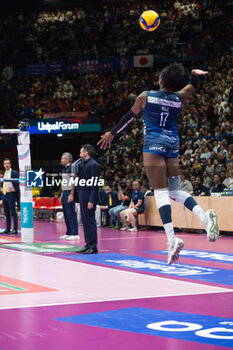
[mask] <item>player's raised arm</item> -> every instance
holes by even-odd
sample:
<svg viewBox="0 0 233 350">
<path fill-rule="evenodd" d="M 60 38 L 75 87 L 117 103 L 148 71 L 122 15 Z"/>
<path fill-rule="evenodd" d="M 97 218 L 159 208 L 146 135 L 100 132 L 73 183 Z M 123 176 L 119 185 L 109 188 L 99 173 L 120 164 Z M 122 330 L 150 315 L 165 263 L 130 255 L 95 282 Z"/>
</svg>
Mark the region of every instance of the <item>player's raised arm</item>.
<svg viewBox="0 0 233 350">
<path fill-rule="evenodd" d="M 188 97 L 193 93 L 198 86 L 199 80 L 198 76 L 208 74 L 208 72 L 207 71 L 203 71 L 199 69 L 194 69 L 192 70 L 192 74 L 190 80 L 190 81 L 182 90 L 178 91 L 181 97 L 182 103 L 183 104 L 187 101 Z"/>
<path fill-rule="evenodd" d="M 112 130 L 107 132 L 103 135 L 102 134 L 101 139 L 97 144 L 98 146 L 99 144 L 101 149 L 111 148 L 111 144 L 115 136 L 125 129 L 134 119 L 141 111 L 145 106 L 146 102 L 146 91 L 144 91 L 137 97 L 132 107 L 121 119 L 113 128 Z"/>
</svg>

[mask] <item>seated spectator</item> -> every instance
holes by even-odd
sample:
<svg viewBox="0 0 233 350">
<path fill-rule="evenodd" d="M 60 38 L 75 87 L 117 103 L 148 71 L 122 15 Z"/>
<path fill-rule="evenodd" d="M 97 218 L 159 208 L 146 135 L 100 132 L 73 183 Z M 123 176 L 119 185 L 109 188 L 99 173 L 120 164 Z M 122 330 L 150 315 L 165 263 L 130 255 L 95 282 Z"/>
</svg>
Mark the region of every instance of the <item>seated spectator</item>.
<svg viewBox="0 0 233 350">
<path fill-rule="evenodd" d="M 205 171 L 203 173 L 203 185 L 205 185 L 209 190 L 211 186 L 211 181 L 212 181 L 210 177 L 209 178 L 208 173 L 209 172 Z"/>
<path fill-rule="evenodd" d="M 193 192 L 189 193 L 192 195 L 197 196 L 209 196 L 209 191 L 207 187 L 203 185 L 202 178 L 201 176 L 196 176 L 193 188 Z"/>
<path fill-rule="evenodd" d="M 193 193 L 193 186 L 191 182 L 189 181 L 184 173 L 182 173 L 181 176 L 181 190 L 182 190 L 188 193 Z"/>
<path fill-rule="evenodd" d="M 117 229 L 118 229 L 122 226 L 121 223 L 120 218 L 120 214 L 123 210 L 128 209 L 132 196 L 132 184 L 130 180 L 127 180 L 125 184 L 127 188 L 123 189 L 121 183 L 118 184 L 118 200 L 120 203 L 120 204 L 114 207 L 109 210 L 109 215 L 111 216 L 112 222 L 113 223 L 115 224 L 114 228 Z"/>
<path fill-rule="evenodd" d="M 202 153 L 202 150 L 199 146 L 199 148 L 197 148 L 195 152 L 194 157 L 195 163 L 197 159 L 198 160 L 199 160 Z"/>
<path fill-rule="evenodd" d="M 186 155 L 184 154 L 181 159 L 180 162 L 180 166 L 183 168 L 188 166 L 189 164 L 189 162 L 188 162 L 190 159 L 190 154 L 186 154 Z"/>
<path fill-rule="evenodd" d="M 194 153 L 193 149 L 192 148 L 190 143 L 188 143 L 187 146 L 187 148 L 185 152 L 184 151 L 184 155 L 190 154 L 191 157 Z"/>
<path fill-rule="evenodd" d="M 210 177 L 213 175 L 214 170 L 214 166 L 211 159 L 208 159 L 207 161 L 207 165 L 205 169 Z"/>
<path fill-rule="evenodd" d="M 214 167 L 213 168 L 213 172 L 216 173 L 220 173 L 221 169 L 221 165 L 219 163 L 218 159 L 214 159 L 213 165 Z"/>
<path fill-rule="evenodd" d="M 220 164 L 224 164 L 225 166 L 226 162 L 226 156 L 223 152 L 219 152 L 218 155 L 218 157 L 217 158 Z M 220 168 L 221 170 L 221 165 Z"/>
<path fill-rule="evenodd" d="M 178 10 L 180 9 L 181 5 L 179 1 L 175 1 L 173 6 L 175 10 L 179 11 Z"/>
<path fill-rule="evenodd" d="M 194 174 L 195 176 L 203 174 L 202 173 L 202 167 L 199 160 L 197 159 L 195 159 L 194 164 L 192 168 L 193 168 Z"/>
<path fill-rule="evenodd" d="M 208 146 L 206 147 L 205 148 L 204 154 L 203 152 L 200 157 L 202 159 L 205 158 L 203 159 L 207 159 L 211 158 L 211 153 Z"/>
<path fill-rule="evenodd" d="M 144 206 L 144 195 L 142 191 L 140 189 L 140 184 L 137 180 L 133 182 L 133 190 L 132 199 L 131 201 L 128 209 L 124 210 L 120 213 L 121 218 L 124 224 L 124 226 L 120 229 L 123 230 L 127 230 L 133 232 L 137 231 L 136 222 L 135 217 L 144 212 L 145 207 Z M 131 224 L 132 228 L 129 228 L 129 226 L 128 222 Z"/>
<path fill-rule="evenodd" d="M 228 164 L 233 163 L 233 152 L 230 150 L 229 149 L 228 154 L 226 158 L 226 164 Z M 230 148 L 231 144 L 229 147 Z"/>
<path fill-rule="evenodd" d="M 216 140 L 214 142 L 214 146 L 213 151 L 217 154 L 221 149 L 220 142 Z"/>
<path fill-rule="evenodd" d="M 223 166 L 220 173 L 221 182 L 223 183 L 224 179 L 225 181 L 226 175 L 226 168 L 225 170 Z"/>
<path fill-rule="evenodd" d="M 100 208 L 105 214 L 106 216 L 106 223 L 102 226 L 105 227 L 109 227 L 110 225 L 110 219 L 109 210 L 112 208 L 117 206 L 118 204 L 118 195 L 117 191 L 113 190 L 112 189 L 110 186 L 105 186 L 105 188 L 104 190 L 106 195 L 102 204 Z"/>
<path fill-rule="evenodd" d="M 226 187 L 223 183 L 222 183 L 220 175 L 217 173 L 215 173 L 213 179 L 213 185 L 211 189 L 211 194 L 214 193 L 219 193 L 223 192 Z"/>
<path fill-rule="evenodd" d="M 233 188 L 233 172 L 232 168 L 228 168 L 230 169 L 227 169 L 226 177 L 222 183 L 223 184 L 228 188 L 231 189 L 229 188 Z"/>
<path fill-rule="evenodd" d="M 153 194 L 148 183 L 144 183 L 141 188 L 144 194 L 144 197 L 151 196 L 153 196 Z"/>
</svg>

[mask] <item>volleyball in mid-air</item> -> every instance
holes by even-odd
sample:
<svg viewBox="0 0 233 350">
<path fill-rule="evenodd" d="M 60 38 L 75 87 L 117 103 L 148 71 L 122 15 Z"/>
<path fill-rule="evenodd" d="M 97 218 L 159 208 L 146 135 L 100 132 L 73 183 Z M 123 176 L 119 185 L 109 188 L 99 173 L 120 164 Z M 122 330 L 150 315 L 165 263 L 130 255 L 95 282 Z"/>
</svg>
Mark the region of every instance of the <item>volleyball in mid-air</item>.
<svg viewBox="0 0 233 350">
<path fill-rule="evenodd" d="M 157 29 L 160 23 L 160 18 L 157 12 L 156 12 L 152 10 L 147 10 L 142 13 L 139 19 L 140 26 L 145 30 L 148 31 L 153 31 Z"/>
</svg>

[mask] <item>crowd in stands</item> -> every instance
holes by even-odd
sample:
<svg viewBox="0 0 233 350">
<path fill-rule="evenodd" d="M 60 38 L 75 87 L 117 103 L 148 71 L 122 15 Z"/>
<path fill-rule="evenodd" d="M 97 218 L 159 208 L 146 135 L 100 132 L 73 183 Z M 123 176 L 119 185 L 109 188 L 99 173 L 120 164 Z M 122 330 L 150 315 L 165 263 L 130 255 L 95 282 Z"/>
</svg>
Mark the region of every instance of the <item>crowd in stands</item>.
<svg viewBox="0 0 233 350">
<path fill-rule="evenodd" d="M 126 75 L 125 72 L 94 72 L 85 74 L 68 76 L 51 76 L 29 77 L 25 78 L 20 76 L 7 83 L 14 94 L 16 103 L 15 106 L 17 119 L 28 118 L 42 118 L 45 113 L 55 113 L 71 111 L 71 112 L 88 111 L 90 115 L 105 115 L 110 113 L 119 107 L 129 103 L 129 100 L 136 96 L 135 86 L 139 89 L 145 87 L 146 74 L 138 74 L 133 70 L 129 70 Z"/>
<path fill-rule="evenodd" d="M 161 24 L 155 32 L 149 33 L 142 31 L 138 23 L 138 17 L 142 11 L 152 6 L 138 2 L 132 3 L 124 2 L 118 6 L 107 5 L 100 8 L 45 11 L 28 15 L 22 14 L 3 17 L 0 28 L 2 34 L 0 45 L 0 66 L 13 63 L 19 64 L 48 62 L 52 63 L 61 62 L 77 62 L 82 60 L 150 53 L 154 54 L 155 59 L 174 57 L 179 57 L 183 54 L 178 42 L 188 42 L 187 53 L 192 54 L 193 44 L 191 39 L 200 32 L 204 35 L 195 42 L 210 54 L 212 53 L 213 39 L 210 33 L 204 31 L 211 25 L 216 28 L 214 35 L 224 42 L 222 35 L 233 36 L 232 26 L 227 27 L 227 31 L 222 29 L 224 23 L 223 18 L 232 14 L 233 2 L 229 0 L 225 5 L 221 1 L 179 0 L 168 0 L 166 1 L 153 3 L 161 18 Z M 158 71 L 150 70 L 139 71 L 133 69 L 122 72 L 96 72 L 53 75 L 47 76 L 17 76 L 8 81 L 3 80 L 0 84 L 0 103 L 18 119 L 26 118 L 42 118 L 45 113 L 73 112 L 86 111 L 91 115 L 107 115 L 135 98 L 136 94 L 143 89 L 153 88 L 153 82 L 158 78 Z M 220 26 L 214 26 L 220 20 Z"/>
<path fill-rule="evenodd" d="M 116 6 L 105 5 L 100 8 L 45 11 L 28 15 L 23 14 L 7 16 L 1 15 L 1 35 L 0 65 L 12 64 L 72 62 L 103 57 L 111 57 L 147 53 L 154 54 L 157 58 L 166 57 L 176 57 L 182 54 L 177 42 L 189 42 L 196 34 L 201 33 L 210 25 L 215 24 L 229 14 L 226 10 L 225 2 L 213 0 L 204 1 L 198 0 L 167 0 L 165 1 L 154 1 L 151 5 L 140 2 L 123 2 Z M 143 11 L 154 7 L 161 17 L 161 24 L 155 33 L 149 34 L 139 28 L 138 19 Z M 230 1 L 229 11 L 233 9 Z"/>
<path fill-rule="evenodd" d="M 155 88 L 161 67 L 155 67 L 146 69 L 132 68 L 125 71 L 112 71 L 94 72 L 70 75 L 32 76 L 25 77 L 19 76 L 14 78 L 7 83 L 8 90 L 12 91 L 15 110 L 15 114 L 18 119 L 26 118 L 43 118 L 45 113 L 73 112 L 87 111 L 89 115 L 102 116 L 110 115 L 109 114 L 122 106 L 130 104 L 141 91 Z M 224 118 L 229 116 L 232 105 L 228 105 L 228 97 L 230 93 L 232 77 L 231 61 L 233 56 L 229 53 L 225 53 L 221 58 L 213 58 L 207 63 L 210 71 L 208 78 L 209 83 L 205 86 L 200 88 L 194 98 L 191 98 L 189 103 L 184 110 L 182 114 L 183 123 L 180 124 L 180 132 L 190 137 L 195 137 L 195 130 L 200 124 L 200 116 L 197 115 L 197 111 L 203 110 L 208 104 L 208 112 L 202 124 L 206 129 L 201 130 L 201 136 L 208 136 L 205 134 L 210 123 L 216 123 L 216 116 L 220 114 Z M 202 66 L 201 62 L 190 63 Z M 213 96 L 210 104 L 209 94 Z M 215 78 L 213 86 L 210 85 Z M 217 131 L 221 134 L 220 127 Z M 228 124 L 224 124 L 226 130 Z"/>
</svg>

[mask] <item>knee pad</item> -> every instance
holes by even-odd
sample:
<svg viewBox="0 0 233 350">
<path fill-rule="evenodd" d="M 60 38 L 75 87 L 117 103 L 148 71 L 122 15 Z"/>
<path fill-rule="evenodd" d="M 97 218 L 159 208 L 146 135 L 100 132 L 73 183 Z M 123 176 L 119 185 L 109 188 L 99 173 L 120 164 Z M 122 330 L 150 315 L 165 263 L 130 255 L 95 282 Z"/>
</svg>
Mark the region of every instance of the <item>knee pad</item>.
<svg viewBox="0 0 233 350">
<path fill-rule="evenodd" d="M 169 195 L 168 193 L 168 189 L 166 188 L 160 188 L 162 189 L 158 189 L 154 190 L 154 194 L 156 201 L 156 202 L 158 209 L 166 205 L 170 205 Z"/>
<path fill-rule="evenodd" d="M 167 178 L 168 188 L 169 193 L 169 197 L 173 200 L 180 203 L 184 204 L 184 203 L 189 196 L 191 195 L 186 192 L 181 190 L 181 185 L 180 176 L 174 176 L 176 177 L 171 177 Z"/>
<path fill-rule="evenodd" d="M 177 191 L 181 189 L 181 183 L 180 176 L 176 176 L 172 177 L 168 177 L 167 180 L 168 190 L 169 192 L 173 191 Z"/>
</svg>

